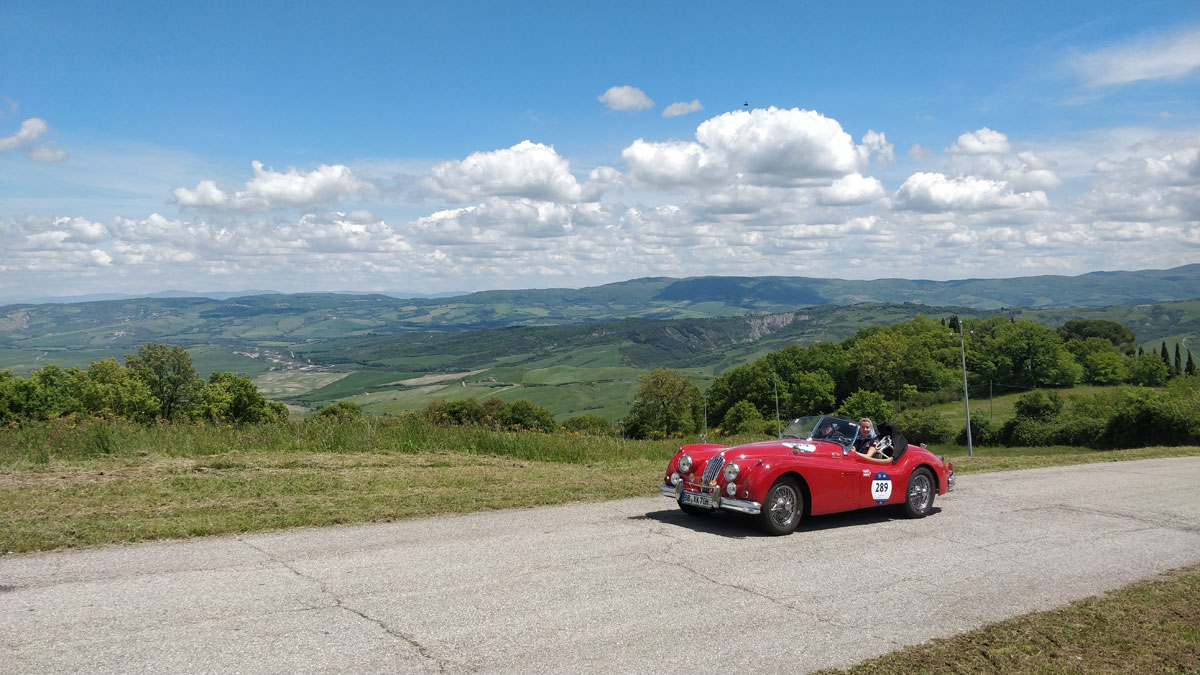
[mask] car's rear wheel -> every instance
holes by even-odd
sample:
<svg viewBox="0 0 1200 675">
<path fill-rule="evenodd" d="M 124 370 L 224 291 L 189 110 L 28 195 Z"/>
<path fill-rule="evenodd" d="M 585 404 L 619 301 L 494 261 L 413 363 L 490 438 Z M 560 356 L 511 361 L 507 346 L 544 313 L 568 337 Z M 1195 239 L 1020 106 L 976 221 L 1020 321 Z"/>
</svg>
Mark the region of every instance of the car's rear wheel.
<svg viewBox="0 0 1200 675">
<path fill-rule="evenodd" d="M 913 518 L 923 518 L 931 511 L 936 493 L 935 485 L 932 474 L 927 469 L 922 467 L 914 471 L 909 478 L 903 510 L 906 517 Z"/>
<path fill-rule="evenodd" d="M 789 478 L 782 478 L 773 484 L 764 499 L 759 517 L 760 524 L 764 531 L 772 535 L 786 535 L 794 531 L 799 524 L 804 506 L 803 499 L 803 494 L 795 481 Z"/>
</svg>

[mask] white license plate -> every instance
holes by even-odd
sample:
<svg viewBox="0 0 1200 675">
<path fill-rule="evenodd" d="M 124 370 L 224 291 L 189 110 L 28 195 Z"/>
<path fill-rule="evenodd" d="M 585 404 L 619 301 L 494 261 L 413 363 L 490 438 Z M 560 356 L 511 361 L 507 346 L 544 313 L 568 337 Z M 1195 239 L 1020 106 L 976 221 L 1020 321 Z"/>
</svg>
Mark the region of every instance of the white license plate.
<svg viewBox="0 0 1200 675">
<path fill-rule="evenodd" d="M 681 499 L 682 503 L 707 508 L 712 508 L 713 504 L 711 496 L 706 494 L 687 492 L 683 492 Z"/>
</svg>

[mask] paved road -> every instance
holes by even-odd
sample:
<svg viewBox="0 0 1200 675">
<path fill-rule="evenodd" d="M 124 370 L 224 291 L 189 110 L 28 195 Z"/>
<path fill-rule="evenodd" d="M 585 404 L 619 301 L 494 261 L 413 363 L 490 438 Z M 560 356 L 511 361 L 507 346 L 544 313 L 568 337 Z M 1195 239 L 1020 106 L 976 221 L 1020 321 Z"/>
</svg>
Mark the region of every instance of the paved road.
<svg viewBox="0 0 1200 675">
<path fill-rule="evenodd" d="M 270 672 L 509 673 L 605 671 L 619 673 L 681 672 L 792 672 L 842 665 L 1028 612 L 1054 607 L 1173 568 L 1200 562 L 1200 458 L 1180 458 L 962 476 L 955 492 L 937 500 L 937 513 L 912 522 L 883 509 L 810 519 L 792 537 L 761 537 L 739 516 L 688 519 L 663 497 L 478 514 L 378 525 L 304 530 L 0 559 L 0 670 L 6 673 L 49 672 L 265 673 Z"/>
</svg>

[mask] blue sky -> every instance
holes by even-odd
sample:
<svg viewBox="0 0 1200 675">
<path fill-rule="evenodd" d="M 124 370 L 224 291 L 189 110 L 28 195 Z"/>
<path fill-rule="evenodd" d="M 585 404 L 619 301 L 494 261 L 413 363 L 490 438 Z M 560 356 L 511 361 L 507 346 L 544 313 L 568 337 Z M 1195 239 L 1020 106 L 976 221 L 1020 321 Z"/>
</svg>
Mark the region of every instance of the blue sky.
<svg viewBox="0 0 1200 675">
<path fill-rule="evenodd" d="M 941 279 L 1170 267 L 1200 260 L 1200 3 L 1120 3 L 454 3 L 81 3 L 8 1 L 0 14 L 0 299 L 85 293 L 241 289 L 434 291 L 589 285 L 637 277 L 718 274 Z"/>
</svg>

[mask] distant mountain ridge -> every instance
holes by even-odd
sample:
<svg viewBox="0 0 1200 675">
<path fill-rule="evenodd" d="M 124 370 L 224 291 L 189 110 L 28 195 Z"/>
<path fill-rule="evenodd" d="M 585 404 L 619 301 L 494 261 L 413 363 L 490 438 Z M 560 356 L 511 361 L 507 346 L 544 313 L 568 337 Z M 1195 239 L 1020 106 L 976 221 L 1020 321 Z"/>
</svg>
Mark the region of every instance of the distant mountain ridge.
<svg viewBox="0 0 1200 675">
<path fill-rule="evenodd" d="M 1103 307 L 1187 300 L 1200 297 L 1200 263 L 1170 269 L 1129 272 L 1098 272 L 1072 277 L 1050 275 L 1009 279 L 972 279 L 940 282 L 898 279 L 859 281 L 797 277 L 746 277 L 646 278 L 580 289 L 538 289 L 485 291 L 445 298 L 396 298 L 381 294 L 262 294 L 220 299 L 197 297 L 138 298 L 74 303 L 0 306 L 0 346 L 29 349 L 73 349 L 106 348 L 157 341 L 181 344 L 223 344 L 274 341 L 292 344 L 350 336 L 423 332 L 451 332 L 520 326 L 568 325 L 633 318 L 686 319 L 780 313 L 807 307 L 869 303 L 910 304 L 992 310 L 1003 308 Z"/>
</svg>

